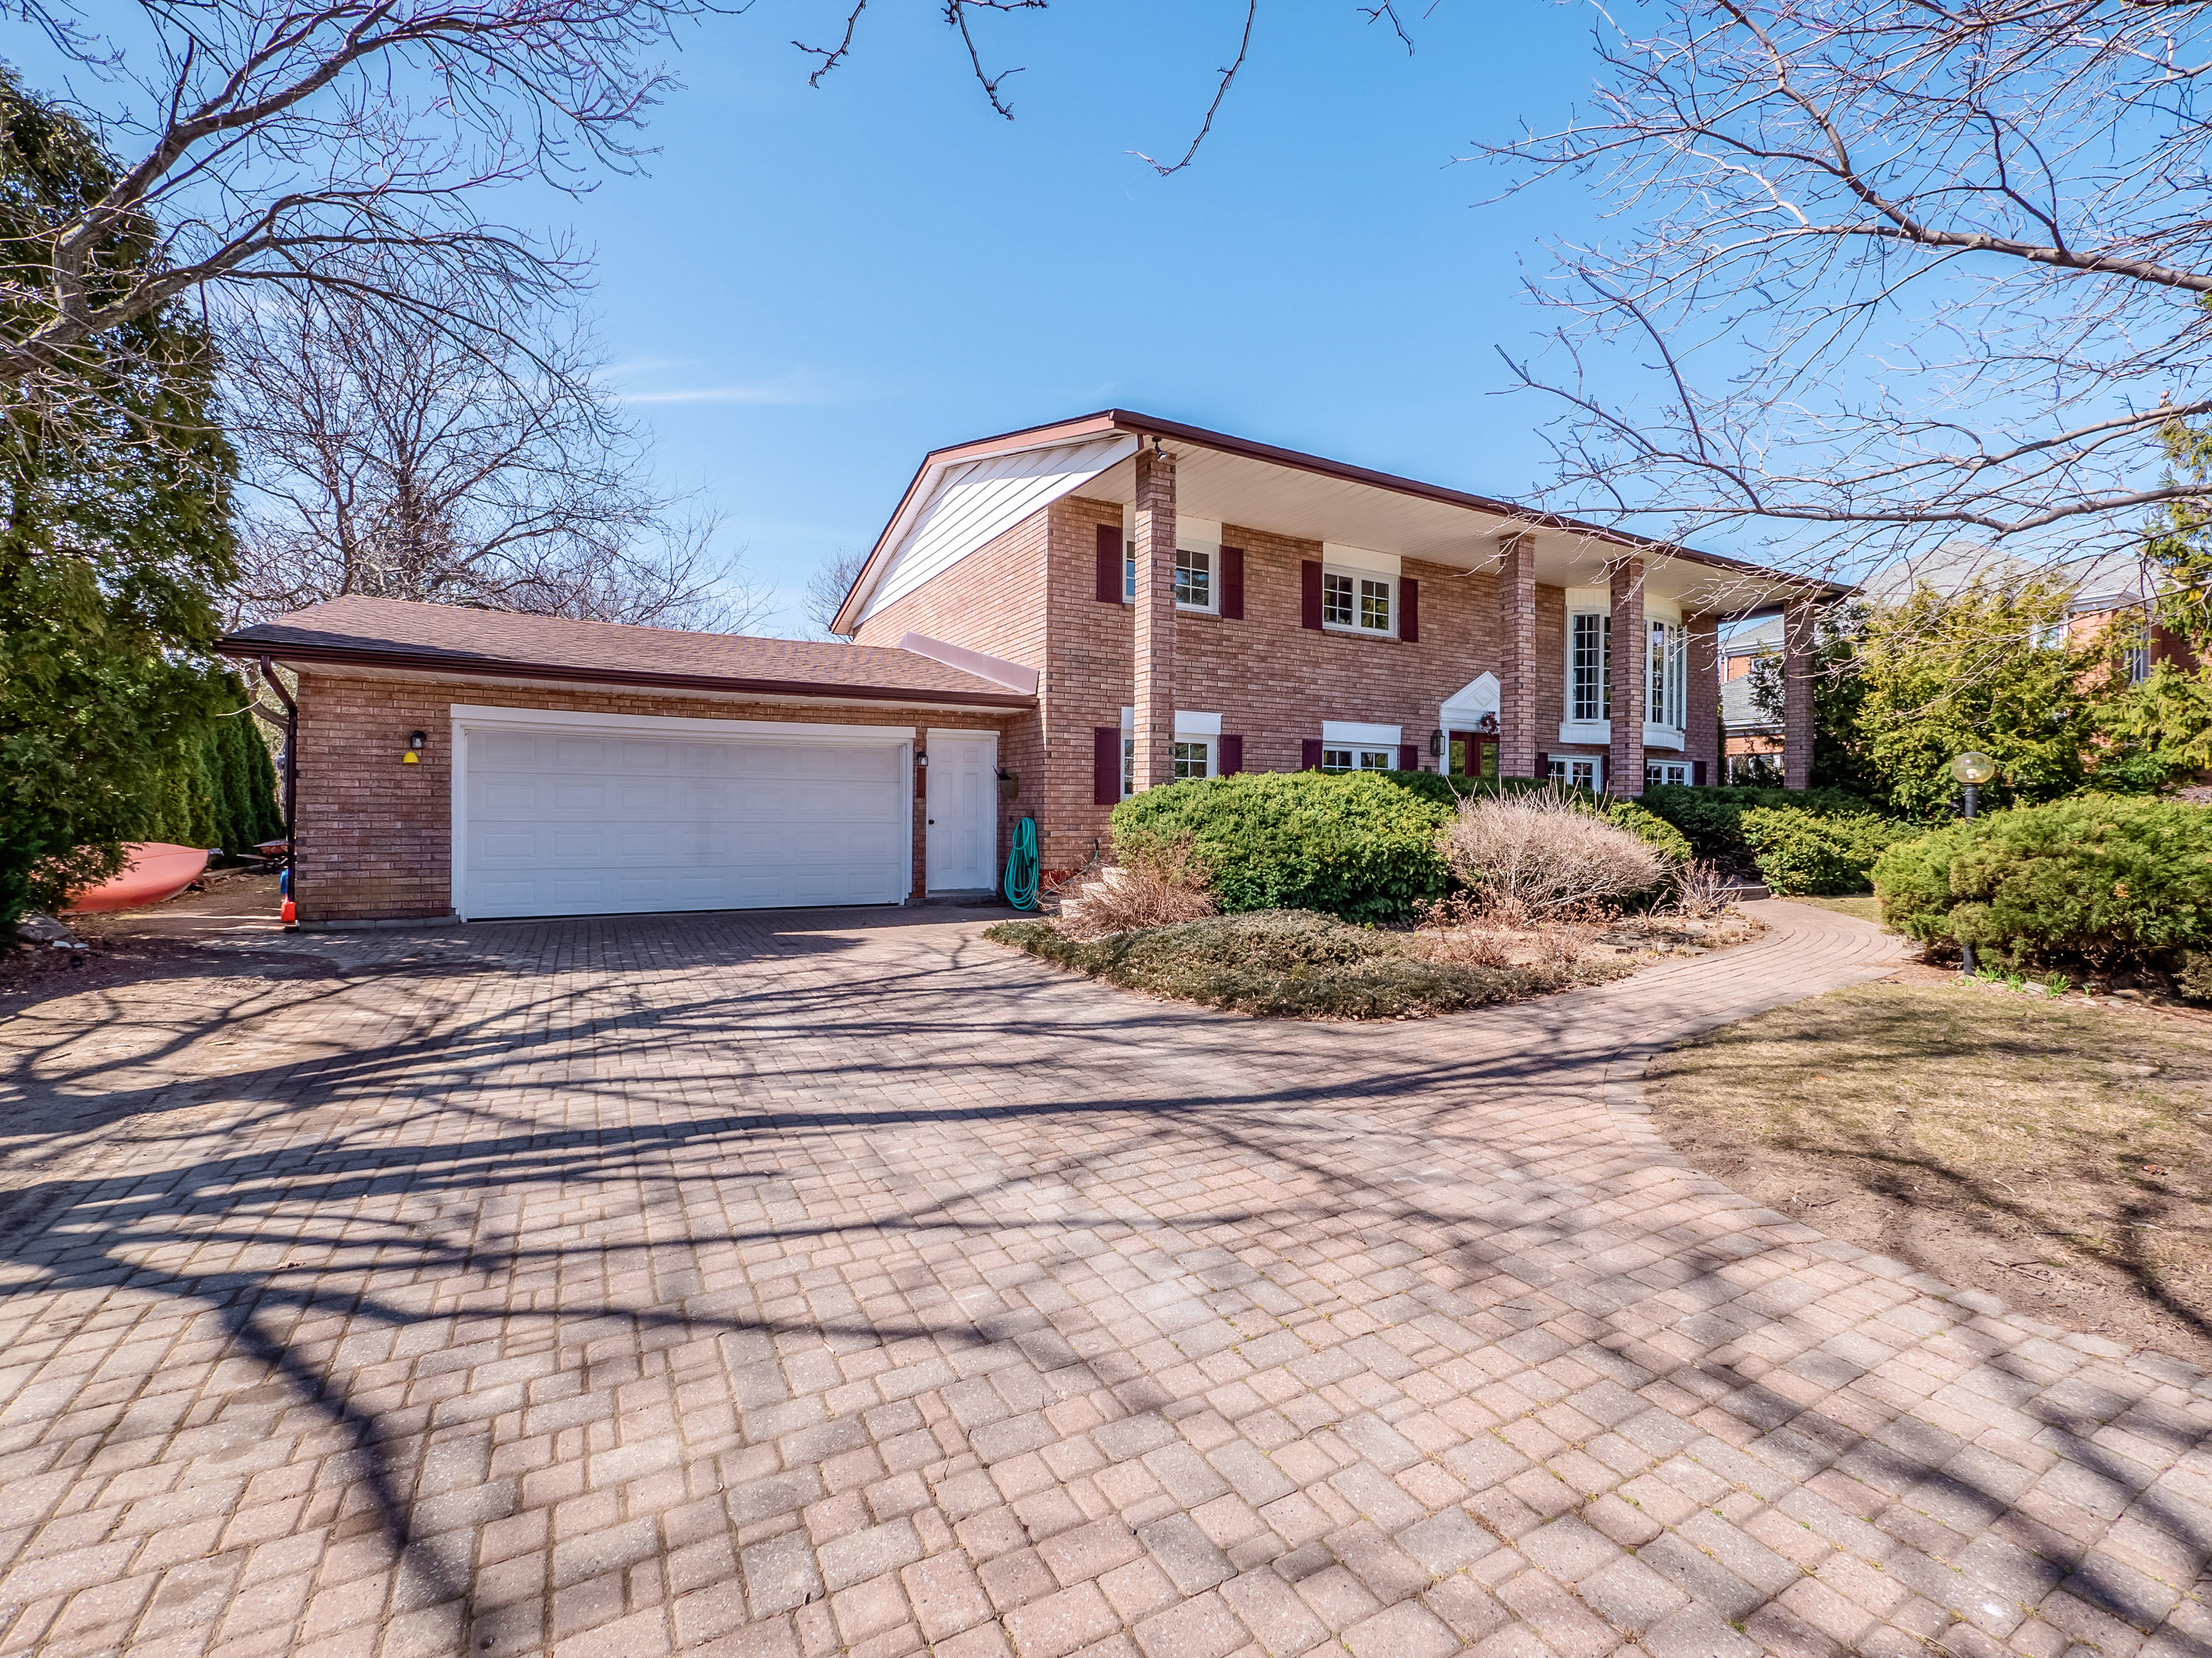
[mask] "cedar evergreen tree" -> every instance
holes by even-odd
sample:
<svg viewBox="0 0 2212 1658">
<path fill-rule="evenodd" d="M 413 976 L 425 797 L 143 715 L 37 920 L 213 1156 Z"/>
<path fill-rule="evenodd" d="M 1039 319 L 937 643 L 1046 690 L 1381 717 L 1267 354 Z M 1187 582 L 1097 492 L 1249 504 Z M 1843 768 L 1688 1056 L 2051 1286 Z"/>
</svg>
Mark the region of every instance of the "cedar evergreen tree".
<svg viewBox="0 0 2212 1658">
<path fill-rule="evenodd" d="M 234 706 L 209 651 L 217 631 L 213 592 L 232 571 L 231 450 L 214 422 L 216 355 L 204 328 L 173 306 L 153 311 L 61 353 L 58 373 L 0 393 L 0 926 L 120 866 L 121 848 L 155 809 L 164 774 L 199 738 L 207 717 Z M 67 113 L 27 93 L 17 76 L 0 66 L 0 319 L 12 338 L 33 324 L 52 232 L 111 187 L 115 167 L 93 133 Z M 83 276 L 89 289 L 121 291 L 143 278 L 156 236 L 150 222 L 125 216 L 92 250 Z"/>
</svg>

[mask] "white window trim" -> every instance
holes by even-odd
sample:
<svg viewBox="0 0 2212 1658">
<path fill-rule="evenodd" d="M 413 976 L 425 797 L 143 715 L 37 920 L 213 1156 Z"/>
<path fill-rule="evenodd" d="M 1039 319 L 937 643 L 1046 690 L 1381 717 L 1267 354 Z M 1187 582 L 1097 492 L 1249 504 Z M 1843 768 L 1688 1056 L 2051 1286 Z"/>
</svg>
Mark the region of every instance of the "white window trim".
<svg viewBox="0 0 2212 1658">
<path fill-rule="evenodd" d="M 1322 739 L 1326 746 L 1340 748 L 1348 747 L 1395 748 L 1402 744 L 1401 726 L 1364 722 L 1323 721 L 1322 730 Z"/>
<path fill-rule="evenodd" d="M 1694 780 L 1694 765 L 1686 761 L 1646 761 L 1646 786 L 1666 786 L 1671 783 L 1686 786 Z M 1669 780 L 1664 774 L 1669 771 L 1680 772 L 1680 778 Z M 1650 774 L 1656 771 L 1662 774 L 1656 780 Z"/>
<path fill-rule="evenodd" d="M 1322 566 L 1324 587 L 1322 627 L 1325 632 L 1371 638 L 1398 638 L 1402 609 L 1398 591 L 1400 578 L 1395 573 L 1325 562 Z M 1389 594 L 1390 624 L 1387 629 L 1369 628 L 1358 622 L 1363 594 L 1358 584 L 1362 581 L 1382 582 Z M 1352 580 L 1353 584 L 1353 621 L 1348 623 L 1328 621 L 1325 583 L 1332 574 Z"/>
<path fill-rule="evenodd" d="M 1176 710 L 1170 744 L 1205 743 L 1207 752 L 1207 778 L 1218 776 L 1222 717 L 1218 713 Z M 1133 793 L 1134 708 L 1125 705 L 1120 709 L 1122 737 L 1122 799 L 1130 799 Z"/>
<path fill-rule="evenodd" d="M 1574 785 L 1573 768 L 1578 765 L 1591 768 L 1592 782 L 1589 786 L 1593 793 L 1602 793 L 1605 788 L 1607 763 L 1605 756 L 1553 755 L 1549 756 L 1550 775 Z"/>
<path fill-rule="evenodd" d="M 1220 548 L 1182 544 L 1179 537 L 1177 557 L 1203 556 L 1206 561 L 1208 603 L 1202 604 L 1189 604 L 1177 598 L 1175 608 L 1182 612 L 1204 615 L 1218 615 L 1220 607 L 1221 593 Z"/>
</svg>

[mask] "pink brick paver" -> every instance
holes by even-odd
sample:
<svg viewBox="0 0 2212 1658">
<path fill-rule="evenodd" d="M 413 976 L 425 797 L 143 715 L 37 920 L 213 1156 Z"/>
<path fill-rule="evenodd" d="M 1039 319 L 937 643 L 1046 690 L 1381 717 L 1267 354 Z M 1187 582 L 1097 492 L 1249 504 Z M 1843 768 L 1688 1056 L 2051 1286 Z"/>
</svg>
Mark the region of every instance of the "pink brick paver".
<svg viewBox="0 0 2212 1658">
<path fill-rule="evenodd" d="M 1649 1130 L 1636 1081 L 1652 1052 L 1688 1034 L 1889 969 L 1893 941 L 1846 917 L 1777 902 L 1765 941 L 1566 997 L 1444 1019 L 1351 1027 L 1261 1023 L 1117 994 L 988 944 L 972 917 L 860 912 L 625 919 L 296 938 L 240 927 L 210 934 L 207 966 L 29 1006 L 0 1029 L 8 1072 L 0 1146 L 0 1654 L 509 1654 L 1005 1658 L 1489 1655 L 2176 1654 L 2212 1651 L 2202 1576 L 2212 1541 L 2212 1388 L 2184 1364 L 2033 1323 L 1788 1221 L 1686 1168 Z"/>
</svg>

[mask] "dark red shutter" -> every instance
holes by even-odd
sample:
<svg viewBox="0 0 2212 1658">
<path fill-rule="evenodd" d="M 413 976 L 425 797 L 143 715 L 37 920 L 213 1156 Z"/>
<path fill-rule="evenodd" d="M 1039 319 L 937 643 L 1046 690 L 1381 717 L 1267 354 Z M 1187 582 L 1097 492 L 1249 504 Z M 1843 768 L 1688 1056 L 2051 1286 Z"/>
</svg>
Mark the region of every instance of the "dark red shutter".
<svg viewBox="0 0 2212 1658">
<path fill-rule="evenodd" d="M 1404 642 L 1417 642 L 1419 638 L 1418 582 L 1413 579 L 1401 578 L 1400 581 L 1400 623 L 1399 636 Z"/>
<path fill-rule="evenodd" d="M 1695 786 L 1702 786 L 1707 784 L 1707 762 L 1700 759 L 1692 762 L 1692 781 Z"/>
<path fill-rule="evenodd" d="M 1540 781 L 1549 777 L 1550 757 L 1547 752 L 1540 752 L 1534 757 L 1534 776 Z"/>
<path fill-rule="evenodd" d="M 1097 550 L 1096 598 L 1100 602 L 1119 604 L 1124 602 L 1125 581 L 1125 564 L 1122 531 L 1119 525 L 1100 525 L 1096 527 L 1096 546 Z"/>
<path fill-rule="evenodd" d="M 1415 744 L 1401 744 L 1398 749 L 1398 768 L 1401 771 L 1415 771 L 1419 769 L 1419 747 Z"/>
<path fill-rule="evenodd" d="M 1236 734 L 1224 734 L 1218 738 L 1218 774 L 1224 776 L 1235 774 L 1243 772 L 1243 737 Z"/>
<path fill-rule="evenodd" d="M 1322 567 L 1318 562 L 1306 561 L 1301 564 L 1302 625 L 1304 629 L 1318 630 L 1322 628 Z"/>
<path fill-rule="evenodd" d="M 1322 764 L 1323 743 L 1321 738 L 1304 739 L 1302 744 L 1302 767 L 1305 769 L 1316 769 Z M 1317 570 L 1317 566 L 1308 567 Z"/>
<path fill-rule="evenodd" d="M 1094 805 L 1114 805 L 1121 799 L 1122 760 L 1123 746 L 1121 728 L 1118 726 L 1094 727 Z"/>
<path fill-rule="evenodd" d="M 1224 547 L 1220 550 L 1220 615 L 1226 619 L 1243 619 L 1244 615 L 1244 550 L 1238 548 Z"/>
</svg>

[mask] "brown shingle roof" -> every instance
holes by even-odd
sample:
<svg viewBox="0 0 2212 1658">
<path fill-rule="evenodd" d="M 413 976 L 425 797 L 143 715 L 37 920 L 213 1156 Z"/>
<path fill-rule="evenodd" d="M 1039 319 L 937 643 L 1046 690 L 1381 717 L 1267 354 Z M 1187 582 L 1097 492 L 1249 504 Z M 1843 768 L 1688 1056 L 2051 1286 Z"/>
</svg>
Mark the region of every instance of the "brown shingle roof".
<svg viewBox="0 0 2212 1658">
<path fill-rule="evenodd" d="M 249 659 L 265 656 L 290 664 L 390 668 L 400 671 L 566 680 L 792 695 L 1007 707 L 1030 705 L 1034 699 L 913 652 L 894 648 L 699 633 L 362 597 L 345 596 L 227 635 L 219 647 L 228 655 Z"/>
</svg>

